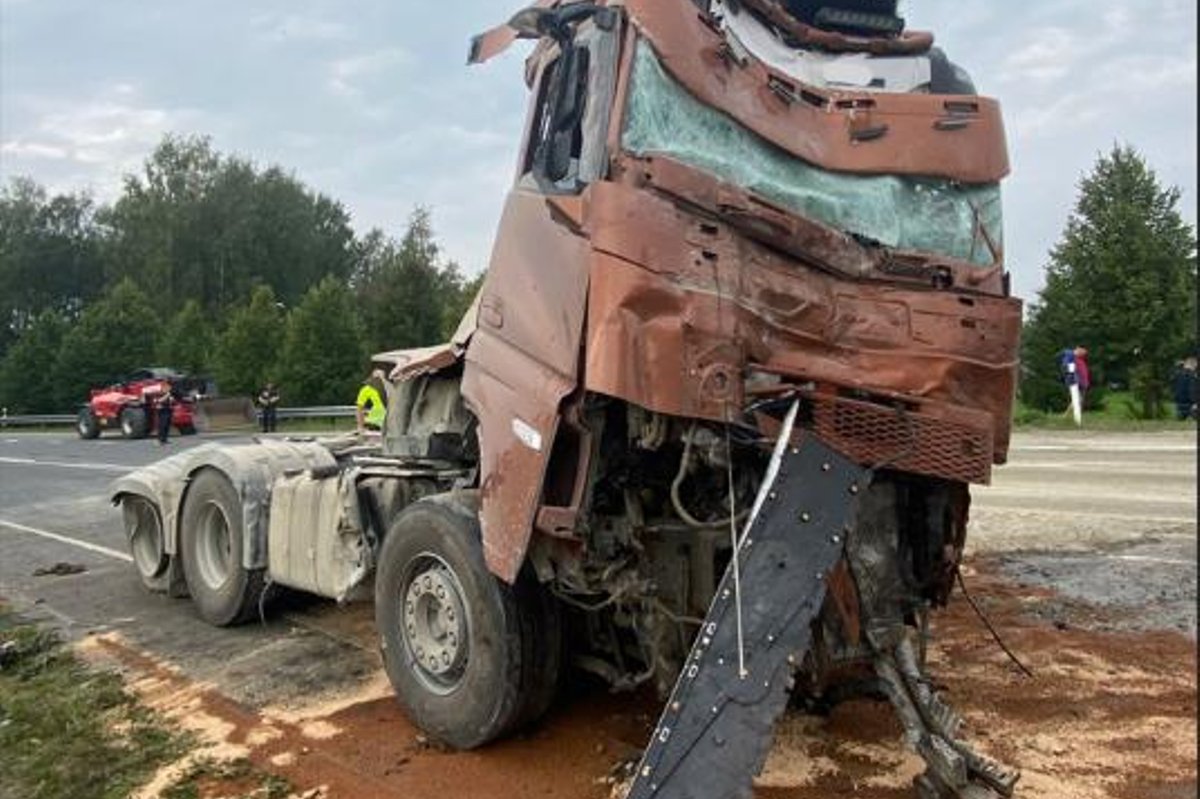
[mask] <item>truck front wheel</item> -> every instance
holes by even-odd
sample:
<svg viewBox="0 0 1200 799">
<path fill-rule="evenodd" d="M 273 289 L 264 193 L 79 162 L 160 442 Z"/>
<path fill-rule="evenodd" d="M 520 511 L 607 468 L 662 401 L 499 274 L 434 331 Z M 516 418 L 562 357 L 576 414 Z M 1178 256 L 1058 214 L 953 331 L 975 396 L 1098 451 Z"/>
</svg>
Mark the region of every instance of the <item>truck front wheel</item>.
<svg viewBox="0 0 1200 799">
<path fill-rule="evenodd" d="M 214 469 L 203 469 L 192 481 L 183 505 L 180 534 L 184 574 L 188 590 L 202 619 L 216 626 L 231 626 L 253 619 L 264 591 L 264 571 L 244 568 L 243 563 L 244 540 L 242 504 L 236 490 L 225 475 Z"/>
<path fill-rule="evenodd" d="M 556 686 L 561 659 L 559 631 L 547 628 L 560 618 L 545 611 L 548 599 L 540 586 L 526 576 L 516 587 L 494 578 L 485 565 L 474 504 L 452 494 L 420 500 L 403 511 L 392 524 L 381 550 L 375 587 L 376 618 L 386 669 L 399 700 L 412 720 L 426 732 L 457 749 L 471 749 L 487 743 L 531 721 L 546 709 L 547 685 Z"/>
</svg>

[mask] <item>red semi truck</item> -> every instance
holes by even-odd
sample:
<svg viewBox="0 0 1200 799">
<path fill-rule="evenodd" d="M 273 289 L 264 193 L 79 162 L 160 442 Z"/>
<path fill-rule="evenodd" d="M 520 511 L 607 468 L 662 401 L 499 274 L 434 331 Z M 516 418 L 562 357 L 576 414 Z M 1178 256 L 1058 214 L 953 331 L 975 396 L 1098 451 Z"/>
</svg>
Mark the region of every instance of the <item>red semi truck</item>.
<svg viewBox="0 0 1200 799">
<path fill-rule="evenodd" d="M 475 748 L 529 725 L 546 711 L 567 668 L 586 669 L 620 690 L 652 685 L 667 699 L 628 795 L 636 799 L 745 797 L 766 756 L 774 723 L 789 701 L 826 706 L 858 689 L 890 701 L 927 769 L 913 786 L 923 799 L 1011 797 L 1017 774 L 982 757 L 960 737 L 961 719 L 939 699 L 923 663 L 929 615 L 950 598 L 963 552 L 972 483 L 984 483 L 1007 455 L 1021 315 L 1004 267 L 1000 186 L 1009 166 L 1000 109 L 923 33 L 907 31 L 893 0 L 634 0 L 568 3 L 545 0 L 472 43 L 471 61 L 484 61 L 523 37 L 536 42 L 524 74 L 532 93 L 528 121 L 484 286 L 456 334 L 445 345 L 376 356 L 390 378 L 384 440 L 275 440 L 197 448 L 124 477 L 115 485 L 139 574 L 150 589 L 190 595 L 202 617 L 220 626 L 252 619 L 269 585 L 285 585 L 343 601 L 372 597 L 384 662 L 399 699 L 416 724 L 452 747 Z"/>
</svg>

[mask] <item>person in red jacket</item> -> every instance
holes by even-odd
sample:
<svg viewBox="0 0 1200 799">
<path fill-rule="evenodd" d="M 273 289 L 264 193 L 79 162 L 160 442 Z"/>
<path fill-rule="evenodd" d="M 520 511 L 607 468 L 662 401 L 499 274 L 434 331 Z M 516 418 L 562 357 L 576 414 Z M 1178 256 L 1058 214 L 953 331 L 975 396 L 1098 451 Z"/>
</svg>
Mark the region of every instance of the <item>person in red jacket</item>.
<svg viewBox="0 0 1200 799">
<path fill-rule="evenodd" d="M 1086 405 L 1086 397 L 1091 384 L 1090 375 L 1090 370 L 1087 359 L 1088 355 L 1088 350 L 1081 346 L 1077 346 L 1074 351 L 1076 370 L 1076 375 L 1081 397 L 1081 405 Z"/>
</svg>

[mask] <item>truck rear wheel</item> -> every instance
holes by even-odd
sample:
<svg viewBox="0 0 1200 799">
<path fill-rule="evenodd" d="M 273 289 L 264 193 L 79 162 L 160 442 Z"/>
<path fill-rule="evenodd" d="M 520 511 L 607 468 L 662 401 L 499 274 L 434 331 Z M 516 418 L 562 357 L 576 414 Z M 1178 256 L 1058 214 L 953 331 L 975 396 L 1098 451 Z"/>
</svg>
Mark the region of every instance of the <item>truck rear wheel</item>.
<svg viewBox="0 0 1200 799">
<path fill-rule="evenodd" d="M 214 469 L 203 469 L 193 479 L 183 506 L 180 532 L 184 574 L 188 590 L 202 619 L 216 626 L 232 626 L 250 620 L 255 615 L 264 591 L 264 570 L 250 570 L 243 566 L 243 527 L 242 504 L 236 490 L 225 475 Z"/>
<path fill-rule="evenodd" d="M 531 722 L 546 711 L 556 685 L 562 656 L 558 614 L 549 612 L 552 600 L 536 582 L 525 577 L 515 588 L 495 578 L 485 566 L 476 509 L 453 494 L 417 501 L 402 512 L 392 524 L 381 550 L 375 589 L 375 609 L 385 666 L 399 700 L 413 721 L 432 736 L 458 749 L 476 748 Z"/>
<path fill-rule="evenodd" d="M 100 434 L 100 426 L 99 421 L 90 407 L 85 407 L 79 411 L 77 418 L 77 429 L 81 438 L 87 440 L 96 439 Z"/>
<path fill-rule="evenodd" d="M 122 435 L 128 439 L 137 439 L 144 438 L 148 431 L 148 420 L 145 410 L 139 407 L 126 407 L 120 411 L 119 422 Z"/>
</svg>

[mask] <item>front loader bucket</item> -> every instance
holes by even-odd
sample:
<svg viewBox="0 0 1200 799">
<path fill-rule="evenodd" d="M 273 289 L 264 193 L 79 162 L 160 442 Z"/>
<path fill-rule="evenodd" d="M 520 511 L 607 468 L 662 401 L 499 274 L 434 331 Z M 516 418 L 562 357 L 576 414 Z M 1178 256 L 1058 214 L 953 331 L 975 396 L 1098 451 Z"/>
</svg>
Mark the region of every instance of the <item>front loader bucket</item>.
<svg viewBox="0 0 1200 799">
<path fill-rule="evenodd" d="M 253 428 L 256 423 L 257 415 L 253 402 L 249 397 L 225 397 L 201 399 L 195 403 L 194 412 L 196 429 L 202 432 L 217 432 Z"/>
</svg>

